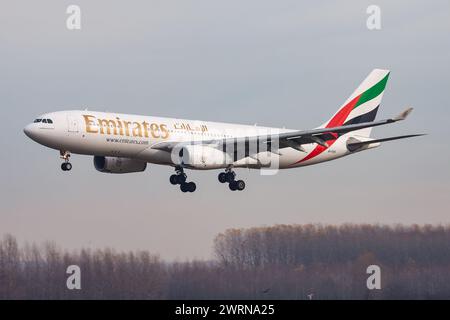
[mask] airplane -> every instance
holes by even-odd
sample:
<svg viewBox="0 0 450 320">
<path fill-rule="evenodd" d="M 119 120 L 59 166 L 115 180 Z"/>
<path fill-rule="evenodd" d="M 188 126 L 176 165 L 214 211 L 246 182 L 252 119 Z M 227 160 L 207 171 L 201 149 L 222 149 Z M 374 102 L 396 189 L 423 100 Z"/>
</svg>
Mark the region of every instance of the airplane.
<svg viewBox="0 0 450 320">
<path fill-rule="evenodd" d="M 223 169 L 218 176 L 219 183 L 228 183 L 229 189 L 233 191 L 245 189 L 245 181 L 236 179 L 235 168 L 265 169 L 269 168 L 288 169 L 315 164 L 332 160 L 380 146 L 382 142 L 419 136 L 424 134 L 414 134 L 376 139 L 370 137 L 372 128 L 404 120 L 411 112 L 413 108 L 408 108 L 396 116 L 389 119 L 374 121 L 391 71 L 375 68 L 330 119 L 315 129 L 307 130 L 284 129 L 258 126 L 123 114 L 80 110 L 60 111 L 43 114 L 25 127 L 24 132 L 29 138 L 47 147 L 58 150 L 63 161 L 60 168 L 64 171 L 71 171 L 72 165 L 69 161 L 71 154 L 92 155 L 95 170 L 106 173 L 128 173 L 145 171 L 148 163 L 170 166 L 176 170 L 169 178 L 171 185 L 178 185 L 182 192 L 194 192 L 197 185 L 193 182 L 188 182 L 185 169 L 202 170 Z"/>
</svg>

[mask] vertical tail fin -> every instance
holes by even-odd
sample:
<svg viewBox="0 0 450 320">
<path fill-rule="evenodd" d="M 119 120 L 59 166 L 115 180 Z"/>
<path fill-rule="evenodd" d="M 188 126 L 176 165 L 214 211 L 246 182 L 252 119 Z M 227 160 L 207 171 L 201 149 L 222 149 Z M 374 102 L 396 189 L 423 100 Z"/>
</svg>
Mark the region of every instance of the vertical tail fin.
<svg viewBox="0 0 450 320">
<path fill-rule="evenodd" d="M 333 117 L 321 126 L 322 128 L 326 128 L 372 121 L 375 119 L 384 91 L 389 76 L 390 70 L 374 69 L 333 116 Z M 370 136 L 371 128 L 367 128 L 352 132 L 356 135 L 368 137 Z"/>
</svg>

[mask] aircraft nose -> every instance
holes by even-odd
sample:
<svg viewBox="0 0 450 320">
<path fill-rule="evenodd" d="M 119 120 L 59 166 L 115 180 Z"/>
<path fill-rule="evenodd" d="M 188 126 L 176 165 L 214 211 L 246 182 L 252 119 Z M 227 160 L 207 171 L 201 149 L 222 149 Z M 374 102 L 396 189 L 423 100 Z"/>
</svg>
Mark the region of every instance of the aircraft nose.
<svg viewBox="0 0 450 320">
<path fill-rule="evenodd" d="M 24 132 L 28 137 L 33 139 L 33 138 L 35 135 L 35 131 L 36 129 L 34 125 L 32 124 L 34 123 L 31 123 L 26 126 L 25 126 L 23 130 Z"/>
</svg>

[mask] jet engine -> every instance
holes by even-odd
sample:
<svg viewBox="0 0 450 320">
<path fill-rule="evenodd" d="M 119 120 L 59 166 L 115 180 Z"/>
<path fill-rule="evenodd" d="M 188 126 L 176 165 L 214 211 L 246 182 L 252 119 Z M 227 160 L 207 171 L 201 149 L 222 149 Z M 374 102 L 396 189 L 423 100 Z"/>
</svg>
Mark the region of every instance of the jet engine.
<svg viewBox="0 0 450 320">
<path fill-rule="evenodd" d="M 94 156 L 94 165 L 95 169 L 101 172 L 106 173 L 117 173 L 115 174 L 124 173 L 141 172 L 146 169 L 147 163 L 143 161 L 133 159 L 118 157 L 114 157 Z"/>
</svg>

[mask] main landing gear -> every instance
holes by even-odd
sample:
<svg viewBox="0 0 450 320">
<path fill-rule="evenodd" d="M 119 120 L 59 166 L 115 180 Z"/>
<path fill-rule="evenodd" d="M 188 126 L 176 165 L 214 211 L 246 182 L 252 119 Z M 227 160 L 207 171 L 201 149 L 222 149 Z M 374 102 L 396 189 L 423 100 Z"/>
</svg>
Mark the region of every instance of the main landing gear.
<svg viewBox="0 0 450 320">
<path fill-rule="evenodd" d="M 181 167 L 176 167 L 175 170 L 176 170 L 176 174 L 171 175 L 169 180 L 172 185 L 180 185 L 180 189 L 183 193 L 188 192 L 194 192 L 196 189 L 196 184 L 193 182 L 186 182 L 187 176 L 184 172 L 183 168 Z"/>
<path fill-rule="evenodd" d="M 72 165 L 69 161 L 70 156 L 70 152 L 66 151 L 60 151 L 60 158 L 64 160 L 64 161 L 61 165 L 61 169 L 64 171 L 69 171 L 72 169 Z"/>
<path fill-rule="evenodd" d="M 245 189 L 245 182 L 242 180 L 235 180 L 236 176 L 236 173 L 230 168 L 225 171 L 226 172 L 222 172 L 218 175 L 218 179 L 220 183 L 229 183 L 229 186 L 230 190 L 234 191 L 238 190 L 241 191 Z"/>
</svg>

